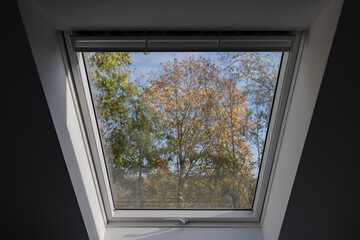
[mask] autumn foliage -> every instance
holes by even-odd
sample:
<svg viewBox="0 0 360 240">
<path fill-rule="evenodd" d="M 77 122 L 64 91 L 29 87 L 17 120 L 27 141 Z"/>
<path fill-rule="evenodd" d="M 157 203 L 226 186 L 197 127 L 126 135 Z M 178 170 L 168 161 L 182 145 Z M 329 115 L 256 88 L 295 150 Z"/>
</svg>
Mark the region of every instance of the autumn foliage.
<svg viewBox="0 0 360 240">
<path fill-rule="evenodd" d="M 166 209 L 178 208 L 183 209 L 251 209 L 256 186 L 258 162 L 253 153 L 258 152 L 256 157 L 260 159 L 264 141 L 265 134 L 260 132 L 267 126 L 276 79 L 274 74 L 275 64 L 272 68 L 267 65 L 271 57 L 255 53 L 241 62 L 242 54 L 224 54 L 222 64 L 215 63 L 212 59 L 200 56 L 196 57 L 191 54 L 162 63 L 161 70 L 147 75 L 136 73 L 140 81 L 130 81 L 132 72 L 128 69 L 132 62 L 131 53 L 93 53 L 85 55 L 97 117 L 110 177 L 113 196 L 116 208 Z M 260 84 L 257 88 L 256 81 L 260 79 Z M 263 63 L 255 65 L 254 60 Z M 256 99 L 256 94 L 264 100 Z M 265 88 L 271 91 L 263 93 Z M 269 100 L 266 95 L 271 95 Z"/>
</svg>

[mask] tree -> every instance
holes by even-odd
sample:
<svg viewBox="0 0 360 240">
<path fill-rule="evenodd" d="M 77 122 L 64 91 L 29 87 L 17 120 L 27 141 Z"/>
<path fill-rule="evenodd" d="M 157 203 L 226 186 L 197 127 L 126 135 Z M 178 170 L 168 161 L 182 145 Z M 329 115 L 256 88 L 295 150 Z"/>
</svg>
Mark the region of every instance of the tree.
<svg viewBox="0 0 360 240">
<path fill-rule="evenodd" d="M 189 56 L 181 61 L 175 58 L 173 61 L 163 65 L 163 70 L 158 76 L 154 76 L 149 80 L 151 87 L 145 90 L 150 97 L 153 111 L 161 117 L 166 124 L 167 133 L 166 134 L 166 145 L 163 147 L 167 150 L 168 159 L 174 163 L 176 170 L 177 182 L 177 207 L 182 207 L 184 185 L 191 171 L 204 155 L 204 150 L 207 148 L 203 141 L 202 127 L 205 119 L 204 118 L 203 109 L 206 103 L 206 86 L 211 75 L 214 75 L 215 68 L 206 59 L 194 59 L 194 57 Z"/>
<path fill-rule="evenodd" d="M 260 165 L 265 142 L 265 137 L 271 113 L 272 106 L 278 75 L 278 70 L 280 67 L 282 53 L 278 52 L 269 53 L 265 52 L 240 52 L 234 53 L 230 52 L 220 53 L 221 62 L 223 63 L 222 68 L 227 73 L 241 85 L 243 89 L 242 92 L 247 97 L 247 101 L 250 107 L 249 109 L 251 117 L 255 124 L 252 141 L 255 144 L 257 153 L 257 165 Z"/>
<path fill-rule="evenodd" d="M 250 208 L 252 203 L 252 196 L 249 190 L 254 188 L 254 184 L 251 164 L 252 160 L 252 154 L 248 145 L 253 136 L 251 133 L 254 129 L 255 125 L 250 116 L 245 94 L 242 93 L 238 82 L 233 76 L 226 71 L 224 71 L 221 78 L 215 82 L 219 95 L 218 101 L 220 105 L 217 124 L 214 133 L 214 152 L 218 154 L 216 163 L 219 165 L 215 167 L 224 183 L 228 183 L 228 194 L 233 208 Z"/>
<path fill-rule="evenodd" d="M 136 87 L 134 83 L 129 81 L 130 75 L 128 68 L 131 64 L 131 54 L 122 52 L 109 52 L 103 53 L 99 52 L 85 55 L 89 68 L 89 77 L 93 95 L 100 131 L 103 141 L 104 150 L 107 156 L 108 166 L 111 170 L 113 186 L 119 189 L 120 193 L 127 191 L 133 198 L 138 200 L 139 207 L 142 207 L 143 200 L 142 196 L 143 174 L 150 169 L 167 163 L 158 161 L 156 143 L 159 131 L 159 125 L 156 117 L 151 115 L 146 98 L 140 90 Z M 131 186 L 135 184 L 131 176 L 137 175 L 136 185 L 138 186 L 136 190 Z M 122 200 L 122 195 L 117 197 Z M 134 190 L 129 193 L 128 189 Z"/>
<path fill-rule="evenodd" d="M 220 176 L 220 170 L 225 177 L 224 171 L 232 173 L 232 180 L 237 181 L 236 177 L 240 174 L 252 178 L 251 170 L 249 164 L 251 157 L 251 153 L 247 145 L 250 135 L 248 134 L 253 125 L 246 108 L 246 98 L 240 91 L 235 81 L 224 74 L 221 76 L 215 64 L 209 59 L 188 55 L 183 59 L 170 61 L 163 65 L 163 70 L 158 75 L 152 76 L 149 81 L 152 86 L 145 90 L 150 97 L 153 110 L 167 123 L 167 141 L 165 147 L 176 168 L 177 186 L 177 208 L 183 208 L 185 203 L 194 202 L 200 202 L 201 198 L 204 199 L 204 195 L 194 196 L 192 191 L 185 187 L 191 185 L 198 188 L 195 192 L 199 193 L 199 186 L 206 186 L 207 184 L 204 180 Z M 233 193 L 231 199 L 234 207 L 238 205 L 238 194 Z M 233 185 L 230 190 L 234 191 L 237 186 Z M 221 184 L 218 178 L 216 183 Z M 205 176 L 200 178 L 197 176 Z"/>
<path fill-rule="evenodd" d="M 254 110 L 264 111 L 268 110 L 268 100 L 259 98 L 266 93 L 266 86 L 261 86 L 265 81 L 263 77 L 268 70 L 255 65 L 255 60 L 261 62 L 255 55 L 251 55 L 248 61 L 242 54 L 224 55 L 223 66 L 211 58 L 199 57 L 189 54 L 182 58 L 176 58 L 163 64 L 160 71 L 148 75 L 147 84 L 141 86 L 134 77 L 134 73 L 129 70 L 132 63 L 131 53 L 92 53 L 85 54 L 95 107 L 107 161 L 116 208 L 229 208 L 248 209 L 252 207 L 256 181 L 254 174 L 252 143 L 261 138 L 257 133 L 266 119 L 260 115 L 256 115 Z M 145 81 L 145 77 L 140 73 L 140 81 Z"/>
</svg>

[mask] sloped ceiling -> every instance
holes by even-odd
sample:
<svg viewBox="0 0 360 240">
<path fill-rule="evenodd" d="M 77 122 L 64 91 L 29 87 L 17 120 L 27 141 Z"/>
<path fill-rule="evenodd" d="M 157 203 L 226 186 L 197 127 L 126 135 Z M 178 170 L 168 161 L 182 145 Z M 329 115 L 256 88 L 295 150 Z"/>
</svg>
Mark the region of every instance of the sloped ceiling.
<svg viewBox="0 0 360 240">
<path fill-rule="evenodd" d="M 308 28 L 314 20 L 330 1 L 326 0 L 243 0 L 239 1 L 231 0 L 182 0 L 178 1 L 170 0 L 124 0 L 120 1 L 108 0 L 99 1 L 91 0 L 86 1 L 80 0 L 33 0 L 31 1 L 41 14 L 45 16 L 55 28 L 63 30 L 76 29 L 93 29 L 110 28 L 125 30 L 129 29 L 144 30 L 188 30 L 192 29 L 197 30 L 282 30 L 299 30 Z"/>
</svg>

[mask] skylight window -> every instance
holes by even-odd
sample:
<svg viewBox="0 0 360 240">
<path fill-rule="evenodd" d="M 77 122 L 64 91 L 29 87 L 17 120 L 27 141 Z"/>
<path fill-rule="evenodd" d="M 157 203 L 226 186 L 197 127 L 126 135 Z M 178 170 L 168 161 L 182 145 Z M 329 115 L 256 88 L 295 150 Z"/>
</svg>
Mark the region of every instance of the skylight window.
<svg viewBox="0 0 360 240">
<path fill-rule="evenodd" d="M 264 204 L 289 91 L 299 42 L 300 34 L 291 32 L 140 32 L 74 32 L 65 35 L 74 82 L 89 151 L 91 155 L 90 167 L 92 167 L 98 194 L 101 199 L 108 223 L 133 226 L 175 226 L 169 222 L 206 226 L 221 222 L 227 226 L 231 223 L 254 223 L 259 222 Z"/>
<path fill-rule="evenodd" d="M 253 208 L 255 193 L 275 91 L 283 52 L 85 52 L 84 56 L 98 127 L 100 133 L 115 209 L 237 209 L 249 210 Z"/>
</svg>

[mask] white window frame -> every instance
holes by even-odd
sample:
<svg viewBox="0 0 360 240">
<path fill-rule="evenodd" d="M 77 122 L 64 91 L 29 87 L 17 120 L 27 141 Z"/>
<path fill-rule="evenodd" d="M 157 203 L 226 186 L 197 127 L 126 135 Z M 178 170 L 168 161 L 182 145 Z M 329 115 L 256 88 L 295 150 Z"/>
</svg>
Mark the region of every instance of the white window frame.
<svg viewBox="0 0 360 240">
<path fill-rule="evenodd" d="M 259 173 L 253 208 L 252 210 L 136 210 L 115 210 L 114 205 L 99 134 L 84 61 L 81 49 L 89 51 L 93 48 L 106 50 L 111 49 L 111 44 L 116 45 L 124 43 L 123 39 L 115 39 L 111 37 L 102 37 L 99 41 L 99 37 L 72 37 L 72 32 L 64 32 L 63 37 L 60 41 L 65 41 L 69 63 L 69 71 L 72 72 L 73 79 L 72 83 L 79 102 L 79 106 L 85 139 L 92 159 L 89 163 L 94 171 L 93 176 L 99 198 L 103 204 L 102 208 L 107 220 L 107 226 L 135 226 L 139 227 L 148 226 L 158 227 L 169 226 L 173 227 L 180 226 L 181 220 L 184 219 L 189 222 L 186 226 L 193 227 L 213 227 L 224 226 L 228 227 L 251 226 L 259 226 L 267 189 L 269 188 L 270 175 L 281 128 L 282 128 L 287 100 L 291 98 L 290 89 L 302 32 L 294 32 L 288 35 L 280 36 L 270 36 L 220 37 L 221 41 L 230 41 L 240 43 L 242 51 L 250 50 L 259 49 L 263 51 L 283 51 L 282 59 L 277 84 L 262 161 Z M 210 42 L 209 38 L 219 46 L 219 39 L 212 37 L 196 37 L 196 41 Z M 147 37 L 147 39 L 158 42 L 163 40 L 154 39 L 154 37 Z M 142 43 L 142 40 L 135 39 L 136 43 Z M 186 38 L 187 44 L 192 41 Z M 127 37 L 125 45 L 129 43 Z M 170 50 L 175 49 L 172 45 Z"/>
</svg>

